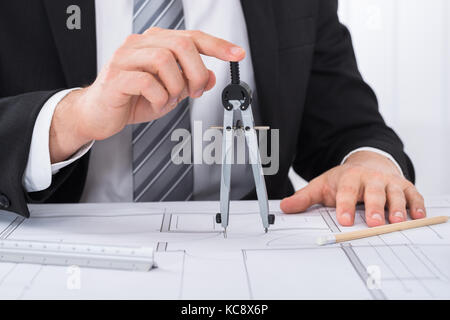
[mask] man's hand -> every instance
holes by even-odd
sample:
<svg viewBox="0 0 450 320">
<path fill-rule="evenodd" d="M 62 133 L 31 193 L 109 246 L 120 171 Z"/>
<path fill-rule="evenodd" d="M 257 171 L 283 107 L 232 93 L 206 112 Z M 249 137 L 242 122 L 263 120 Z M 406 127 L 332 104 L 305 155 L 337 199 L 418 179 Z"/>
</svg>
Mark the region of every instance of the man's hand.
<svg viewBox="0 0 450 320">
<path fill-rule="evenodd" d="M 200 54 L 211 56 L 226 61 L 241 61 L 245 55 L 245 50 L 226 41 L 198 31 L 183 31 L 152 28 L 141 35 L 134 34 L 128 37 L 124 44 L 116 51 L 112 59 L 100 73 L 92 85 L 84 89 L 71 92 L 58 104 L 53 117 L 50 132 L 50 154 L 53 163 L 67 159 L 82 146 L 90 141 L 105 139 L 119 132 L 128 124 L 152 121 L 163 116 L 175 108 L 180 101 L 187 97 L 198 98 L 215 85 L 215 74 L 205 67 Z"/>
<path fill-rule="evenodd" d="M 388 208 L 390 223 L 405 221 L 407 216 L 407 206 L 412 219 L 424 218 L 426 214 L 423 198 L 412 183 L 403 178 L 394 163 L 385 157 L 370 151 L 360 151 L 351 155 L 343 165 L 337 166 L 311 181 L 308 186 L 296 192 L 293 196 L 283 199 L 281 203 L 281 209 L 286 213 L 295 213 L 304 211 L 315 203 L 336 208 L 338 222 L 344 226 L 353 226 L 355 215 L 355 207 L 358 202 L 364 202 L 366 221 L 369 227 L 385 224 L 385 206 Z"/>
</svg>

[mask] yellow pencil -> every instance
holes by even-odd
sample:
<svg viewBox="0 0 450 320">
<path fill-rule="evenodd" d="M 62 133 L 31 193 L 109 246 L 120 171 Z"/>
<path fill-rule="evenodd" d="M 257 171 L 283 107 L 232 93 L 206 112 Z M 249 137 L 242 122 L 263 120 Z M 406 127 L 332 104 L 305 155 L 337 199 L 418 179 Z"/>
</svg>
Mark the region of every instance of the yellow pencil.
<svg viewBox="0 0 450 320">
<path fill-rule="evenodd" d="M 322 236 L 317 239 L 317 244 L 320 245 L 330 244 L 354 240 L 378 235 L 409 229 L 443 223 L 447 222 L 450 218 L 447 216 L 438 216 L 436 217 L 426 218 L 385 225 L 370 228 L 366 229 L 343 233 Z"/>
</svg>

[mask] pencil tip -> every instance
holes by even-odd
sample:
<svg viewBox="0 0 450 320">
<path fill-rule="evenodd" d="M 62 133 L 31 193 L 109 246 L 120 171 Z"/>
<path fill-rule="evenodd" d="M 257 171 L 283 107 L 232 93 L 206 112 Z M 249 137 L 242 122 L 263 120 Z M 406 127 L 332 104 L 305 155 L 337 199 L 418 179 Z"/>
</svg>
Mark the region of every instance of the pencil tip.
<svg viewBox="0 0 450 320">
<path fill-rule="evenodd" d="M 318 237 L 316 241 L 317 245 L 321 246 L 323 245 L 336 243 L 336 239 L 334 235 L 325 235 L 327 236 L 322 236 Z"/>
</svg>

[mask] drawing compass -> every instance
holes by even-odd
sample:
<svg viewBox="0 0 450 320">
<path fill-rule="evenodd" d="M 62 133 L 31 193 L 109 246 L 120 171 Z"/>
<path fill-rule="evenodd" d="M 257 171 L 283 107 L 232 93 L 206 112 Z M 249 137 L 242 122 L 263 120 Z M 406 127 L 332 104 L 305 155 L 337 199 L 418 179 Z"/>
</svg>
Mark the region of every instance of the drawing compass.
<svg viewBox="0 0 450 320">
<path fill-rule="evenodd" d="M 248 84 L 240 80 L 239 69 L 239 62 L 230 62 L 231 70 L 231 83 L 222 91 L 222 101 L 224 108 L 224 112 L 222 146 L 222 164 L 221 175 L 220 198 L 220 212 L 216 216 L 216 222 L 221 224 L 224 229 L 224 237 L 226 237 L 226 231 L 229 219 L 229 210 L 231 179 L 231 166 L 233 162 L 234 138 L 235 133 L 238 129 L 245 135 L 245 139 L 248 147 L 249 159 L 252 169 L 259 206 L 261 219 L 265 232 L 267 232 L 270 224 L 274 224 L 275 216 L 269 213 L 268 198 L 257 140 L 256 129 L 265 129 L 265 127 L 259 128 L 254 126 L 254 120 L 251 106 L 252 100 L 252 92 Z M 242 121 L 238 120 L 234 123 L 234 111 L 240 111 Z"/>
</svg>

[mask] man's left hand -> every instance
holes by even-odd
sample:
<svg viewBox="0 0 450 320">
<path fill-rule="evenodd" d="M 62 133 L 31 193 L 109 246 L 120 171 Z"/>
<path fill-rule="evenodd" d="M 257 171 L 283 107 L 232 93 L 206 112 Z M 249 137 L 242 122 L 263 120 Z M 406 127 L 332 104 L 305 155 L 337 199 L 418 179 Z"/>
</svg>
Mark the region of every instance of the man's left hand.
<svg viewBox="0 0 450 320">
<path fill-rule="evenodd" d="M 359 201 L 365 203 L 365 214 L 367 225 L 371 227 L 385 224 L 385 207 L 389 208 L 389 222 L 393 223 L 405 221 L 407 217 L 407 208 L 409 208 L 409 213 L 413 219 L 425 218 L 426 214 L 423 198 L 412 183 L 405 179 L 391 160 L 379 154 L 369 151 L 360 151 L 353 154 L 341 165 L 331 169 L 313 180 L 304 188 L 287 198 L 283 199 L 280 206 L 285 213 L 296 213 L 304 211 L 314 204 L 321 204 L 331 207 L 336 207 L 337 218 L 339 223 L 344 226 L 350 226 L 354 224 L 356 205 Z"/>
</svg>

